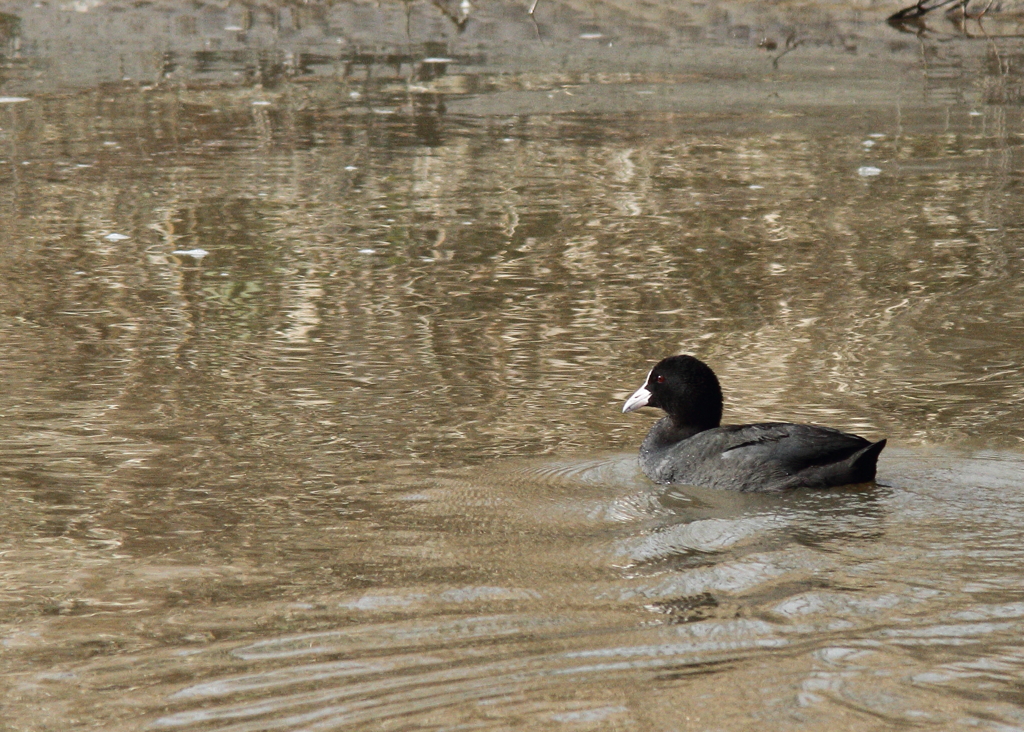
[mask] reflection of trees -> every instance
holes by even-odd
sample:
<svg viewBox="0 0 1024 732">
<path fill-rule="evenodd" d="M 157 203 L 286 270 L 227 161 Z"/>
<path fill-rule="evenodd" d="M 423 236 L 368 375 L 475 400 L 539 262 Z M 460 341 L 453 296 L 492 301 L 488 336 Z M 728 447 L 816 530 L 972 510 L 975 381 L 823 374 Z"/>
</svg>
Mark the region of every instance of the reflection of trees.
<svg viewBox="0 0 1024 732">
<path fill-rule="evenodd" d="M 416 106 L 370 115 L 339 90 L 324 98 L 300 87 L 286 89 L 275 106 L 254 108 L 230 91 L 140 95 L 120 108 L 85 94 L 36 117 L 22 107 L 20 154 L 46 164 L 21 170 L 22 192 L 4 201 L 5 237 L 23 244 L 5 254 L 8 310 L 29 314 L 51 345 L 35 355 L 55 383 L 66 378 L 59 361 L 75 365 L 84 393 L 132 406 L 132 420 L 212 433 L 229 450 L 307 453 L 311 441 L 334 439 L 343 454 L 432 460 L 488 451 L 537 451 L 572 444 L 629 443 L 605 432 L 616 423 L 609 396 L 629 388 L 648 362 L 670 351 L 693 350 L 714 362 L 727 386 L 733 419 L 803 418 L 930 440 L 982 432 L 1003 434 L 1018 395 L 1019 327 L 1006 298 L 1015 297 L 1020 261 L 1004 232 L 1016 219 L 1014 123 L 990 113 L 984 127 L 967 117 L 944 132 L 928 118 L 820 133 L 781 120 L 757 131 L 737 132 L 726 118 L 669 115 L 641 120 L 565 116 L 483 120 L 433 115 L 440 144 L 423 145 Z M 884 176 L 867 180 L 854 174 L 866 158 L 886 161 Z M 198 264 L 169 253 L 195 247 L 212 253 Z M 123 242 L 104 239 L 109 230 L 131 236 Z"/>
<path fill-rule="evenodd" d="M 301 2 L 282 0 L 275 2 L 203 2 L 123 7 L 100 3 L 79 3 L 88 12 L 70 13 L 68 5 L 25 2 L 9 3 L 12 15 L 0 15 L 0 60 L 20 66 L 38 64 L 47 70 L 43 79 L 30 72 L 15 77 L 37 90 L 41 85 L 93 87 L 97 82 L 119 82 L 124 76 L 143 83 L 201 81 L 270 87 L 293 78 L 358 78 L 369 84 L 421 81 L 434 70 L 422 64 L 429 57 L 452 57 L 460 63 L 538 72 L 568 65 L 586 69 L 610 66 L 586 61 L 608 57 L 607 45 L 658 50 L 656 55 L 645 53 L 639 66 L 628 49 L 610 67 L 635 71 L 666 67 L 666 59 L 701 42 L 764 49 L 762 59 L 778 61 L 793 49 L 828 48 L 839 54 L 854 54 L 867 49 L 891 53 L 891 30 L 862 16 L 864 12 L 829 4 L 804 3 L 798 6 L 744 2 L 720 2 L 682 6 L 666 0 L 638 4 L 616 0 L 547 0 L 530 16 L 530 3 L 463 3 L 450 0 L 420 0 Z"/>
<path fill-rule="evenodd" d="M 12 494 L 31 496 L 32 508 L 7 513 L 7 535 L 19 536 L 28 521 L 45 522 L 45 535 L 80 543 L 111 542 L 139 555 L 245 546 L 249 556 L 274 556 L 297 525 L 335 520 L 353 536 L 410 519 L 361 492 L 423 479 L 425 467 L 544 452 L 633 448 L 645 429 L 617 409 L 652 361 L 672 351 L 692 351 L 711 361 L 724 380 L 730 419 L 805 418 L 906 441 L 1015 440 L 1021 423 L 1022 264 L 1013 234 L 1019 225 L 1018 116 L 989 109 L 982 118 L 907 110 L 901 115 L 762 117 L 754 127 L 732 113 L 464 118 L 405 102 L 371 110 L 346 87 L 284 85 L 266 106 L 253 106 L 248 91 L 225 89 L 98 92 L 4 107 L 0 199 L 0 374 L 4 481 Z M 324 567 L 357 583 L 388 565 L 362 543 L 323 536 Z M 884 169 L 873 179 L 855 173 L 869 161 Z M 422 114 L 432 114 L 432 134 L 424 140 Z M 208 250 L 200 261 L 173 251 Z"/>
</svg>

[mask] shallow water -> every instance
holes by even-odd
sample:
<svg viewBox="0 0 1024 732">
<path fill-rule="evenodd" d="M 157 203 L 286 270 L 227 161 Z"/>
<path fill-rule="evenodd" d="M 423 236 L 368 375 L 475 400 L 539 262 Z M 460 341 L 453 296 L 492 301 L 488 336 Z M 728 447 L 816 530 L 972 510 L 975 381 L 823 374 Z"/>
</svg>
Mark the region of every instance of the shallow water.
<svg viewBox="0 0 1024 732">
<path fill-rule="evenodd" d="M 0 23 L 0 379 L 0 712 L 10 729 L 637 729 L 1021 728 L 1024 491 L 1024 276 L 1019 44 L 1013 18 L 992 19 L 987 36 L 939 17 L 915 36 L 883 24 L 887 11 L 691 7 L 685 18 L 656 4 L 628 11 L 542 2 L 534 23 L 512 6 L 480 6 L 461 34 L 438 6 L 340 3 L 331 10 L 145 6 L 4 4 Z M 888 438 L 877 485 L 764 497 L 650 484 L 635 467 L 635 450 L 654 416 L 619 412 L 654 360 L 684 350 L 709 361 L 724 382 L 727 420 L 800 419 Z"/>
</svg>

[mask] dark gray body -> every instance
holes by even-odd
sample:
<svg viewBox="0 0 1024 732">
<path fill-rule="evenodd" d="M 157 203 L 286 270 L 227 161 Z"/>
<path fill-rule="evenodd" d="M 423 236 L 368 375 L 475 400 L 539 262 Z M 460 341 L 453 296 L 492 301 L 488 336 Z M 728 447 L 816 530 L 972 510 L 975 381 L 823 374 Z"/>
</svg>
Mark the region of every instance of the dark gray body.
<svg viewBox="0 0 1024 732">
<path fill-rule="evenodd" d="M 702 431 L 674 427 L 671 417 L 665 417 L 653 426 L 642 444 L 639 457 L 641 469 L 653 481 L 664 484 L 675 483 L 740 491 L 773 492 L 802 487 L 823 488 L 875 480 L 877 456 L 885 445 L 885 440 L 873 443 L 861 437 L 830 428 L 802 424 L 774 423 L 716 427 Z"/>
</svg>

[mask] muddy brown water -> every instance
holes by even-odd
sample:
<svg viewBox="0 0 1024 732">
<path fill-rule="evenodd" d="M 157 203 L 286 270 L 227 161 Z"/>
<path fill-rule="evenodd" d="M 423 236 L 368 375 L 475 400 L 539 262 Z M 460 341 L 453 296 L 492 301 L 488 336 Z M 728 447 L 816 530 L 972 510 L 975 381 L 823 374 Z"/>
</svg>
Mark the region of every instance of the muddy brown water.
<svg viewBox="0 0 1024 732">
<path fill-rule="evenodd" d="M 1024 159 L 1016 21 L 993 19 L 985 32 L 940 18 L 910 34 L 884 24 L 885 13 L 824 7 L 793 16 L 745 5 L 670 13 L 550 2 L 539 5 L 534 24 L 519 7 L 481 4 L 459 34 L 455 5 L 339 3 L 331 9 L 4 4 L 0 134 L 0 728 L 18 730 L 615 729 L 619 730 L 1024 729 Z M 720 373 L 730 422 L 792 418 L 889 438 L 876 485 L 768 497 L 653 485 L 637 471 L 634 452 L 655 415 L 619 412 L 654 360 L 675 352 L 697 353 Z"/>
</svg>

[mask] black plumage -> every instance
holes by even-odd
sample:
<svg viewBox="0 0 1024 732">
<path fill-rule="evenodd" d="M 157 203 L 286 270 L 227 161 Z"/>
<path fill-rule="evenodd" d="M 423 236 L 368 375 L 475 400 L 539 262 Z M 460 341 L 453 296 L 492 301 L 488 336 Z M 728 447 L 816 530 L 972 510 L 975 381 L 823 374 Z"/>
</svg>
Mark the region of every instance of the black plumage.
<svg viewBox="0 0 1024 732">
<path fill-rule="evenodd" d="M 823 488 L 875 480 L 877 457 L 886 444 L 885 439 L 873 443 L 861 437 L 831 428 L 791 423 L 765 423 L 735 426 L 720 426 L 723 399 L 717 377 L 707 365 L 692 356 L 674 356 L 661 361 L 651 370 L 645 383 L 623 406 L 624 413 L 648 406 L 664 409 L 668 414 L 652 427 L 641 446 L 639 460 L 644 473 L 657 483 L 678 483 L 742 491 L 772 492 L 800 487 Z"/>
</svg>

